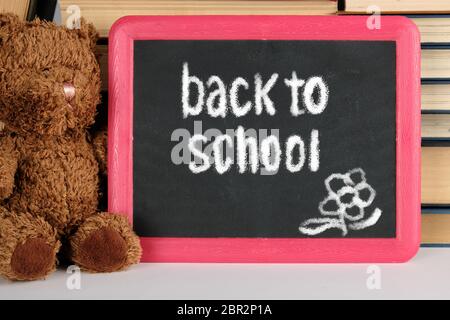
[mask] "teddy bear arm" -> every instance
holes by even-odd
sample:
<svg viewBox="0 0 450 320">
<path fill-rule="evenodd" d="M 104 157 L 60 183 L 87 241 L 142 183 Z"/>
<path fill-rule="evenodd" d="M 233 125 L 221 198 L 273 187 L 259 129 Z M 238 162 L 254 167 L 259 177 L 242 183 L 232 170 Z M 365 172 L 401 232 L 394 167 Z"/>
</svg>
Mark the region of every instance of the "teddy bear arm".
<svg viewBox="0 0 450 320">
<path fill-rule="evenodd" d="M 108 130 L 104 129 L 96 133 L 93 140 L 93 144 L 95 155 L 96 158 L 99 165 L 99 167 L 100 173 L 106 176 L 107 172 L 107 131 Z"/>
<path fill-rule="evenodd" d="M 10 197 L 13 191 L 14 187 L 14 179 L 18 166 L 19 157 L 19 153 L 12 138 L 8 137 L 2 137 L 0 140 L 0 200 L 4 200 Z"/>
</svg>

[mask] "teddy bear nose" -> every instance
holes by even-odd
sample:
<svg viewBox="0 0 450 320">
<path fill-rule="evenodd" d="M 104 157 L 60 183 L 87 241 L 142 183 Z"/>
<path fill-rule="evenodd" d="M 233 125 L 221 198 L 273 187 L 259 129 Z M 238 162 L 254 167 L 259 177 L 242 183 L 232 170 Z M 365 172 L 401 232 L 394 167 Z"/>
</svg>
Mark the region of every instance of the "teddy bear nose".
<svg viewBox="0 0 450 320">
<path fill-rule="evenodd" d="M 63 83 L 64 95 L 67 102 L 69 102 L 75 97 L 75 93 L 76 91 L 74 85 L 71 83 L 65 82 L 67 83 Z"/>
</svg>

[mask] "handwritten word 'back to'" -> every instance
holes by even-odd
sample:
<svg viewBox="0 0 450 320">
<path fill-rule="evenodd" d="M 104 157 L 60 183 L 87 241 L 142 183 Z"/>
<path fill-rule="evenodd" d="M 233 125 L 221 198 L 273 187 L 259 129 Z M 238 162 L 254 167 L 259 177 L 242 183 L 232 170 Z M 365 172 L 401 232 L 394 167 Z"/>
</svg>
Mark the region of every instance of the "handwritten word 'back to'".
<svg viewBox="0 0 450 320">
<path fill-rule="evenodd" d="M 241 102 L 239 98 L 240 91 L 249 90 L 250 86 L 247 80 L 242 77 L 237 77 L 228 86 L 223 82 L 220 77 L 213 75 L 206 81 L 206 87 L 211 90 L 206 98 L 205 83 L 195 75 L 190 75 L 188 63 L 184 63 L 182 74 L 182 106 L 184 119 L 190 116 L 197 116 L 203 111 L 205 104 L 208 114 L 212 117 L 225 117 L 229 110 L 237 117 L 241 117 L 247 115 L 253 108 L 256 115 L 261 115 L 264 109 L 268 115 L 272 116 L 276 114 L 276 108 L 269 95 L 270 91 L 277 82 L 279 75 L 275 73 L 264 83 L 260 74 L 258 73 L 254 75 L 254 101 Z M 284 79 L 285 85 L 290 88 L 291 94 L 291 101 L 290 111 L 293 116 L 298 116 L 305 113 L 305 109 L 312 114 L 319 114 L 323 112 L 327 105 L 328 101 L 328 88 L 322 77 L 313 76 L 306 80 L 298 78 L 294 70 L 290 79 Z M 196 87 L 197 94 L 197 100 L 195 104 L 190 104 L 192 87 Z M 299 106 L 299 99 L 300 89 L 303 89 L 301 93 L 303 105 Z M 317 89 L 318 98 L 314 100 L 314 93 Z"/>
</svg>

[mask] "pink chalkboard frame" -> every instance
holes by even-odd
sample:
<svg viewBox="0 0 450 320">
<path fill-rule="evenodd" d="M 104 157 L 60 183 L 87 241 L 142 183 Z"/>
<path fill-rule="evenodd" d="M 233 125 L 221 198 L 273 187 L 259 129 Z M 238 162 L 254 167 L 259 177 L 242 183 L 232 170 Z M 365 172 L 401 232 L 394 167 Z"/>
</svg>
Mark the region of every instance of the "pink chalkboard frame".
<svg viewBox="0 0 450 320">
<path fill-rule="evenodd" d="M 177 238 L 150 237 L 141 238 L 143 249 L 142 262 L 225 262 L 304 263 L 405 262 L 414 256 L 420 244 L 420 98 L 420 42 L 418 30 L 412 22 L 405 17 L 381 16 L 381 29 L 368 29 L 366 16 L 333 16 L 329 17 L 303 16 L 130 16 L 119 19 L 112 27 L 109 38 L 109 80 L 108 201 L 109 211 L 125 214 L 132 223 L 133 216 L 133 40 L 306 40 L 390 40 L 396 42 L 396 219 L 396 238 L 383 239 L 311 238 Z"/>
</svg>

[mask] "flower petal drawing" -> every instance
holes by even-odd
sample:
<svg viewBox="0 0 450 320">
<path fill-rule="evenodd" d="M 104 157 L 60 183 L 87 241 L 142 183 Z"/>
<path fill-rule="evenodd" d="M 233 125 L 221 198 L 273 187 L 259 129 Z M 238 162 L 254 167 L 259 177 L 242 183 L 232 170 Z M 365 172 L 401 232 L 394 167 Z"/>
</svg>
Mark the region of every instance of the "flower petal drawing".
<svg viewBox="0 0 450 320">
<path fill-rule="evenodd" d="M 322 215 L 329 215 L 334 216 L 339 215 L 339 213 L 341 209 L 341 204 L 337 201 L 335 197 L 329 197 L 320 202 L 319 205 L 319 210 Z"/>
<path fill-rule="evenodd" d="M 348 173 L 350 179 L 352 180 L 354 186 L 355 185 L 356 185 L 363 182 L 366 182 L 365 172 L 360 168 L 357 168 L 350 170 Z"/>
<path fill-rule="evenodd" d="M 325 180 L 325 184 L 326 188 L 330 195 L 337 195 L 337 193 L 340 189 L 344 187 L 349 183 L 351 183 L 351 181 L 349 177 L 345 175 L 341 174 L 332 174 Z"/>
<path fill-rule="evenodd" d="M 365 183 L 359 183 L 354 189 L 358 190 L 359 196 L 358 200 L 360 206 L 367 207 L 371 205 L 375 198 L 376 193 L 375 191 L 369 184 Z"/>
<path fill-rule="evenodd" d="M 353 206 L 345 208 L 345 213 L 344 218 L 350 221 L 357 221 L 363 218 L 364 216 L 364 210 L 363 208 L 356 205 Z"/>
</svg>

